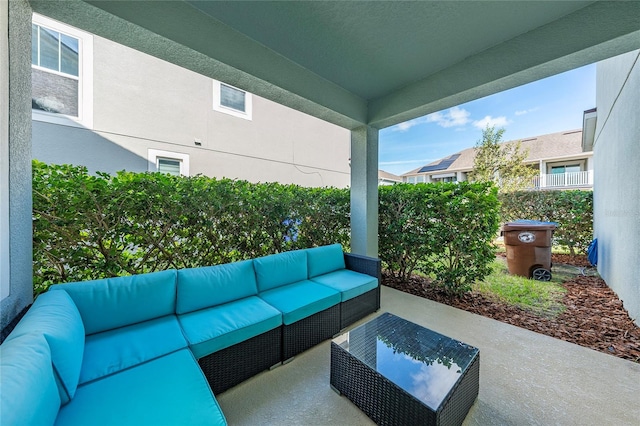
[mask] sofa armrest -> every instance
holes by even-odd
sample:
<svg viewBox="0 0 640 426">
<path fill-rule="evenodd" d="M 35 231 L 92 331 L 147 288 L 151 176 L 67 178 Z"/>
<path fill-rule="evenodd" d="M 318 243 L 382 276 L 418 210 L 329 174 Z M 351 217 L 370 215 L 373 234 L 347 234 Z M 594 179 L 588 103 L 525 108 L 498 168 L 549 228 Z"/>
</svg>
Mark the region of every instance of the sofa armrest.
<svg viewBox="0 0 640 426">
<path fill-rule="evenodd" d="M 381 259 L 350 253 L 344 253 L 345 265 L 347 269 L 372 276 L 377 278 L 379 283 L 381 283 Z"/>
</svg>

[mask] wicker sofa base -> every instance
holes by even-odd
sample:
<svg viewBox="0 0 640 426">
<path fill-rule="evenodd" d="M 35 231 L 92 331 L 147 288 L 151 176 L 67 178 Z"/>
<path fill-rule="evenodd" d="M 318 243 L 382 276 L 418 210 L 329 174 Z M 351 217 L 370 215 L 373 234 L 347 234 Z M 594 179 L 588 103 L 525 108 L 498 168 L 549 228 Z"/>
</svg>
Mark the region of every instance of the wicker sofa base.
<svg viewBox="0 0 640 426">
<path fill-rule="evenodd" d="M 286 361 L 298 354 L 332 337 L 340 331 L 340 304 L 339 304 L 312 315 L 289 325 L 284 325 L 282 329 L 282 360 Z"/>
<path fill-rule="evenodd" d="M 468 368 L 464 376 L 448 400 L 444 401 L 439 411 L 434 411 L 416 399 L 401 388 L 332 342 L 331 347 L 331 360 L 330 383 L 334 390 L 351 401 L 378 425 L 410 425 L 415 424 L 439 426 L 444 425 L 461 425 L 477 397 L 479 389 L 479 355 Z"/>
<path fill-rule="evenodd" d="M 232 346 L 216 352 L 198 360 L 200 367 L 205 375 L 214 394 L 218 394 L 281 362 L 282 346 L 282 326 L 274 329 Z"/>
<path fill-rule="evenodd" d="M 344 329 L 355 322 L 380 309 L 380 286 L 377 286 L 376 288 L 356 297 L 340 303 L 341 311 L 340 330 Z"/>
</svg>

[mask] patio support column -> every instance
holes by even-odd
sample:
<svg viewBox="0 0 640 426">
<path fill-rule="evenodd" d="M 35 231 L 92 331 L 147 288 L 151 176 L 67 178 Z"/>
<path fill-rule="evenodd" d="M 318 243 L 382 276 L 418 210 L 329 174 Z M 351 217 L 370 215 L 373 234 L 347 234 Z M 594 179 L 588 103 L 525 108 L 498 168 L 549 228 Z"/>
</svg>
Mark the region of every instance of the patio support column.
<svg viewBox="0 0 640 426">
<path fill-rule="evenodd" d="M 31 25 L 32 10 L 29 3 L 25 0 L 13 0 L 8 2 L 0 1 L 0 90 L 0 272 L 0 329 L 7 327 L 17 315 L 33 302 L 32 214 L 31 131 Z"/>
<path fill-rule="evenodd" d="M 353 253 L 375 257 L 378 257 L 378 129 L 368 126 L 362 126 L 351 131 L 351 249 Z"/>
</svg>

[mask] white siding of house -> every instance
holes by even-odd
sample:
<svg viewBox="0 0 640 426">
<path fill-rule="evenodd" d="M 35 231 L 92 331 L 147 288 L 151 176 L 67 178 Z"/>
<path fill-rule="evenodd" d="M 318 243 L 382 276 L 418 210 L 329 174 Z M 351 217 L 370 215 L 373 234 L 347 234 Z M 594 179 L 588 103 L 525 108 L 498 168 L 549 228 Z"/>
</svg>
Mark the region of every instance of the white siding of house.
<svg viewBox="0 0 640 426">
<path fill-rule="evenodd" d="M 640 50 L 600 62 L 597 67 L 597 123 L 594 146 L 594 160 L 596 172 L 594 179 L 594 219 L 595 235 L 598 239 L 598 271 L 607 283 L 618 295 L 636 324 L 640 324 L 640 265 L 637 258 L 640 251 L 640 181 L 637 177 L 640 161 Z"/>
<path fill-rule="evenodd" d="M 148 150 L 170 151 L 190 156 L 189 175 L 201 174 L 217 177 L 237 178 L 257 182 L 273 181 L 311 186 L 328 186 L 345 187 L 350 184 L 350 131 L 251 94 L 253 112 L 249 120 L 214 110 L 214 80 L 100 37 L 93 36 L 93 130 L 34 121 L 33 157 L 46 162 L 84 164 L 92 171 L 114 172 L 119 170 L 148 171 Z"/>
</svg>

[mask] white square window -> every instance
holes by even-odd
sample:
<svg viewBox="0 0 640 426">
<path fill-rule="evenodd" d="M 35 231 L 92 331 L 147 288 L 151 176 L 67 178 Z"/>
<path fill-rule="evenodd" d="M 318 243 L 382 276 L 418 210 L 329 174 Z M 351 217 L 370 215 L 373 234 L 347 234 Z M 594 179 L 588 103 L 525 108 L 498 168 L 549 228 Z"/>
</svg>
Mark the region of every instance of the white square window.
<svg viewBox="0 0 640 426">
<path fill-rule="evenodd" d="M 181 153 L 160 150 L 152 149 L 148 149 L 148 170 L 151 172 L 158 172 L 166 174 L 189 176 L 189 155 Z"/>
<path fill-rule="evenodd" d="M 213 110 L 248 120 L 252 120 L 252 94 L 224 83 L 213 80 Z"/>
<path fill-rule="evenodd" d="M 178 159 L 168 158 L 157 158 L 157 171 L 164 174 L 180 175 L 180 170 L 182 161 Z"/>
<path fill-rule="evenodd" d="M 33 13 L 32 22 L 32 118 L 35 120 L 80 127 L 93 128 L 93 36 L 77 29 L 40 15 Z"/>
</svg>

